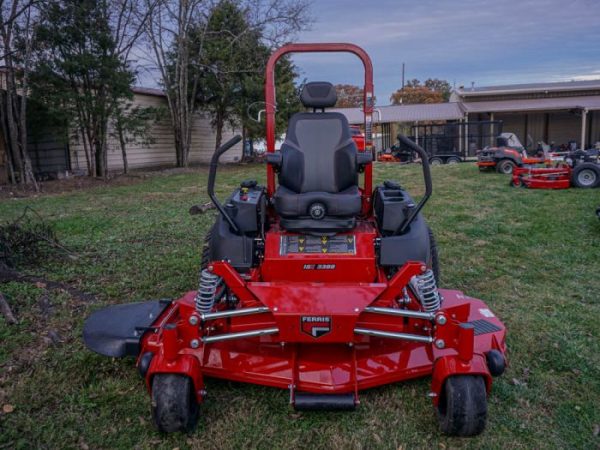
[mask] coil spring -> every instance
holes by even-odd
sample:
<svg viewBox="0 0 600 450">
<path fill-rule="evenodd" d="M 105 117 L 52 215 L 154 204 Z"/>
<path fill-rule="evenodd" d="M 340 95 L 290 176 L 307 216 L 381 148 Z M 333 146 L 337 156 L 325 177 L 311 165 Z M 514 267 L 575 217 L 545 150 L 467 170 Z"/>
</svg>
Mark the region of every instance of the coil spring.
<svg viewBox="0 0 600 450">
<path fill-rule="evenodd" d="M 429 269 L 421 275 L 412 276 L 410 283 L 412 289 L 426 312 L 436 312 L 441 306 L 442 298 L 438 291 L 433 271 Z"/>
<path fill-rule="evenodd" d="M 206 269 L 203 269 L 200 274 L 199 285 L 198 291 L 195 298 L 196 309 L 198 313 L 207 313 L 211 311 L 215 303 L 216 291 L 221 279 L 220 277 L 212 273 Z"/>
</svg>

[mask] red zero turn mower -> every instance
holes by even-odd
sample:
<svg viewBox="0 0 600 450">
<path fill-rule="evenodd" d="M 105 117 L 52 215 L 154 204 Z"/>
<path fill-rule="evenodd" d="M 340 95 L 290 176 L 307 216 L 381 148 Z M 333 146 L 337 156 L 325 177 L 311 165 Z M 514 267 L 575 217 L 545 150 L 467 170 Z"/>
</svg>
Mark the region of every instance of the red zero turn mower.
<svg viewBox="0 0 600 450">
<path fill-rule="evenodd" d="M 254 181 L 244 181 L 223 206 L 213 194 L 219 157 L 241 139 L 235 137 L 217 150 L 211 162 L 207 192 L 220 213 L 207 238 L 198 290 L 188 292 L 176 301 L 152 301 L 112 306 L 94 313 L 84 324 L 84 341 L 89 348 L 108 357 L 134 356 L 152 398 L 153 417 L 160 431 L 191 430 L 197 421 L 198 405 L 206 399 L 205 376 L 289 389 L 291 404 L 298 410 L 352 410 L 358 405 L 360 390 L 424 376 L 432 376 L 430 396 L 437 411 L 442 432 L 455 435 L 476 435 L 484 429 L 492 377 L 503 373 L 506 364 L 505 327 L 485 303 L 456 290 L 437 289 L 437 252 L 433 236 L 420 212 L 433 190 L 426 152 L 403 136 L 402 141 L 422 157 L 426 194 L 417 204 L 399 184 L 389 181 L 372 189 L 371 115 L 373 108 L 372 62 L 365 51 L 351 44 L 291 44 L 278 49 L 269 59 L 266 72 L 268 171 L 266 190 Z M 275 98 L 274 67 L 279 58 L 291 52 L 351 52 L 361 59 L 365 68 L 364 104 L 366 151 L 358 152 L 344 114 L 324 111 L 336 103 L 335 88 L 327 82 L 307 83 L 300 98 L 309 111 L 292 116 L 281 151 L 275 152 Z M 359 172 L 364 172 L 364 184 L 359 188 Z"/>
<path fill-rule="evenodd" d="M 568 154 L 565 158 L 565 165 L 560 167 L 548 168 L 515 167 L 512 174 L 510 185 L 516 187 L 520 187 L 542 189 L 566 189 L 572 186 L 583 188 L 592 188 L 600 186 L 600 162 L 597 150 L 577 150 Z"/>
</svg>

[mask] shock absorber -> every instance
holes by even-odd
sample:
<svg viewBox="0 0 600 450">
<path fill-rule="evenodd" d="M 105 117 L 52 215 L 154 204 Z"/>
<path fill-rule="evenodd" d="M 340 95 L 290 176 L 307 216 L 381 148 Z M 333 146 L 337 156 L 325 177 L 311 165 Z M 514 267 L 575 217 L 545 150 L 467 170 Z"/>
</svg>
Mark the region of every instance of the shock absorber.
<svg viewBox="0 0 600 450">
<path fill-rule="evenodd" d="M 198 313 L 207 313 L 211 311 L 215 303 L 216 293 L 218 285 L 220 284 L 221 278 L 206 269 L 203 269 L 200 274 L 199 287 L 195 299 L 196 309 Z"/>
<path fill-rule="evenodd" d="M 435 312 L 441 308 L 442 298 L 438 291 L 433 271 L 429 269 L 421 275 L 416 275 L 411 278 L 410 282 L 410 286 L 413 292 L 416 296 L 421 304 L 424 310 L 428 312 Z"/>
</svg>

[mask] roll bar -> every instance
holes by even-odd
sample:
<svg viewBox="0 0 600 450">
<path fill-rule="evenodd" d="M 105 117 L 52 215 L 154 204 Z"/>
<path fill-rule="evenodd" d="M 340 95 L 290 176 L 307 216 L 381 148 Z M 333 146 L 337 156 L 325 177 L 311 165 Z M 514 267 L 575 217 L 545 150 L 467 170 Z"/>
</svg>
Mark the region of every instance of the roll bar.
<svg viewBox="0 0 600 450">
<path fill-rule="evenodd" d="M 275 107 L 276 103 L 275 80 L 275 65 L 282 56 L 291 53 L 324 52 L 343 52 L 355 54 L 362 62 L 365 70 L 363 106 L 365 131 L 365 151 L 372 151 L 372 118 L 374 98 L 373 91 L 373 68 L 371 60 L 367 53 L 361 48 L 353 44 L 345 43 L 304 43 L 284 45 L 273 53 L 268 60 L 266 68 L 265 79 L 266 127 L 267 153 L 275 152 Z M 369 202 L 372 192 L 372 165 L 368 165 L 365 169 L 365 182 L 363 196 Z M 273 167 L 267 166 L 267 195 L 272 196 L 275 190 L 275 175 Z"/>
<path fill-rule="evenodd" d="M 426 190 L 424 195 L 416 207 L 411 210 L 410 214 L 403 224 L 397 229 L 397 234 L 401 234 L 409 227 L 430 197 L 433 189 L 430 169 L 429 158 L 425 150 L 414 142 L 406 137 L 406 136 L 400 133 L 397 137 L 400 142 L 414 151 L 421 157 L 423 174 Z"/>
<path fill-rule="evenodd" d="M 207 190 L 209 196 L 212 202 L 220 213 L 225 219 L 227 221 L 234 232 L 239 234 L 239 228 L 233 219 L 229 215 L 218 200 L 214 192 L 214 189 L 218 164 L 220 157 L 227 151 L 242 140 L 241 135 L 237 135 L 219 147 L 214 153 L 210 163 Z"/>
</svg>

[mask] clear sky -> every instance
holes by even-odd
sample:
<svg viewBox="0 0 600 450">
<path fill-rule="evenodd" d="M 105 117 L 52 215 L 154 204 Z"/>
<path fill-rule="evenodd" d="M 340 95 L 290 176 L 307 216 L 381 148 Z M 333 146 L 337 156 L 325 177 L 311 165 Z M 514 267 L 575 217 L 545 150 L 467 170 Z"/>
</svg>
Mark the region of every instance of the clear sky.
<svg viewBox="0 0 600 450">
<path fill-rule="evenodd" d="M 471 86 L 472 81 L 477 86 L 549 81 L 600 79 L 600 0 L 319 0 L 313 0 L 311 10 L 315 20 L 310 31 L 303 32 L 299 37 L 298 42 L 352 42 L 364 48 L 373 59 L 375 78 L 375 91 L 378 105 L 389 104 L 389 95 L 401 86 L 402 61 L 406 64 L 406 79 L 442 78 L 457 86 Z M 362 84 L 362 65 L 353 55 L 315 55 L 295 55 L 294 60 L 301 71 L 301 78 L 337 83 Z"/>
</svg>

